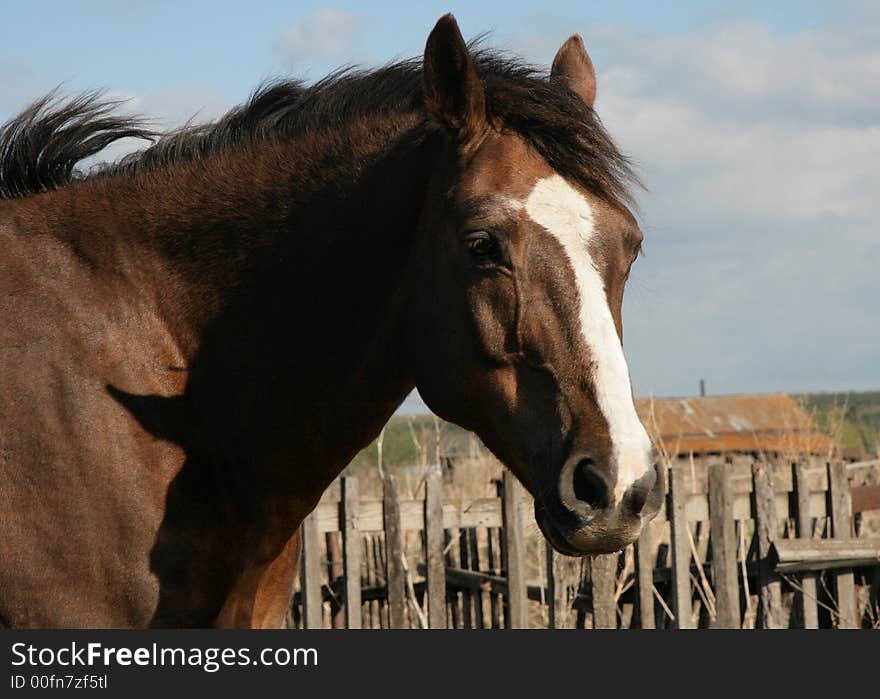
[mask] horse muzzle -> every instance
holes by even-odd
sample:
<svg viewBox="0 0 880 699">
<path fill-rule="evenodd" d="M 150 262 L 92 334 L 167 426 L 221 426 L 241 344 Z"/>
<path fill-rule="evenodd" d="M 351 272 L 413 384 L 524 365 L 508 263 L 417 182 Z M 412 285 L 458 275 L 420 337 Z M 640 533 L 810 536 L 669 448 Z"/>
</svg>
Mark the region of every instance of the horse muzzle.
<svg viewBox="0 0 880 699">
<path fill-rule="evenodd" d="M 618 495 L 601 470 L 596 468 L 591 459 L 583 456 L 574 456 L 567 460 L 560 473 L 558 490 L 535 500 L 535 516 L 538 524 L 547 539 L 556 550 L 566 555 L 577 556 L 617 552 L 637 540 L 643 526 L 654 518 L 660 509 L 665 489 L 664 469 L 657 463 Z"/>
</svg>

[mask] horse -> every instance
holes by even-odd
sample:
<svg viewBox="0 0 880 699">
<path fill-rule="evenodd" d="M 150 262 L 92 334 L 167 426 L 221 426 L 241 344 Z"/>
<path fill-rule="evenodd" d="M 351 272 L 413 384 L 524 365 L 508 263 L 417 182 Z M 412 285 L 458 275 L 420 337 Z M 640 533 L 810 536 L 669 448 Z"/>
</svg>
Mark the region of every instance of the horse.
<svg viewBox="0 0 880 699">
<path fill-rule="evenodd" d="M 548 74 L 504 53 L 465 42 L 453 16 L 446 15 L 432 28 L 422 56 L 373 69 L 344 69 L 310 85 L 282 80 L 262 85 L 246 103 L 215 122 L 158 135 L 95 92 L 66 100 L 50 94 L 4 125 L 0 138 L 0 623 L 4 627 L 281 627 L 289 604 L 300 551 L 299 526 L 340 470 L 371 441 L 414 387 L 435 414 L 475 432 L 534 496 L 537 523 L 556 550 L 574 556 L 616 551 L 632 542 L 661 505 L 664 478 L 635 409 L 622 343 L 621 306 L 625 282 L 642 244 L 633 195 L 639 180 L 595 114 L 596 72 L 578 34 L 563 43 Z M 77 164 L 122 137 L 152 138 L 143 151 L 85 170 Z"/>
</svg>

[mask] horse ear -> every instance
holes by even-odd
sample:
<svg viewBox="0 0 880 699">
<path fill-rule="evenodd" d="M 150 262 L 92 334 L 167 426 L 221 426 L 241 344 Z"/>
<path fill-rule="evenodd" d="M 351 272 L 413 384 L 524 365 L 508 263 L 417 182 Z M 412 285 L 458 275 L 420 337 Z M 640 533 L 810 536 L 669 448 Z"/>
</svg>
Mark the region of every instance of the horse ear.
<svg viewBox="0 0 880 699">
<path fill-rule="evenodd" d="M 580 97 L 592 109 L 596 94 L 596 77 L 594 68 L 580 35 L 574 33 L 560 48 L 553 61 L 551 69 L 551 78 L 559 80 Z"/>
<path fill-rule="evenodd" d="M 459 142 L 466 143 L 478 134 L 486 122 L 485 99 L 483 88 L 466 45 L 452 14 L 445 14 L 437 23 L 428 38 L 424 54 L 423 85 L 425 105 L 432 117 L 456 134 Z"/>
</svg>

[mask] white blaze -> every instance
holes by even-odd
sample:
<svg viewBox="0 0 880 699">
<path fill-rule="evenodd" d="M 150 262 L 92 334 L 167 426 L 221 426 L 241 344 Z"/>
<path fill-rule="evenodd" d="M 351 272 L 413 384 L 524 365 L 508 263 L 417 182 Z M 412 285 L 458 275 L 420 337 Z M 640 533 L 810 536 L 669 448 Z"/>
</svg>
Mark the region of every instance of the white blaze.
<svg viewBox="0 0 880 699">
<path fill-rule="evenodd" d="M 594 362 L 593 380 L 597 403 L 608 424 L 618 476 L 613 498 L 618 502 L 629 487 L 652 468 L 650 457 L 650 440 L 635 410 L 628 369 L 610 309 L 601 275 L 591 255 L 589 246 L 595 232 L 593 212 L 588 201 L 561 176 L 555 174 L 538 181 L 525 201 L 526 212 L 532 220 L 543 227 L 558 240 L 565 252 L 574 273 L 580 304 L 580 323 L 584 341 L 591 352 Z"/>
</svg>

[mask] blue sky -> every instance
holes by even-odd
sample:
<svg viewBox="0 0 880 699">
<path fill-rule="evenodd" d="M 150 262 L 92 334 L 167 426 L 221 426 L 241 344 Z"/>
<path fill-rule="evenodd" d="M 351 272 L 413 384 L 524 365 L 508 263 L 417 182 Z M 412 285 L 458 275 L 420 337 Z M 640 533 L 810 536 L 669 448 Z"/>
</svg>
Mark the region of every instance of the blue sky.
<svg viewBox="0 0 880 699">
<path fill-rule="evenodd" d="M 490 31 L 490 41 L 545 65 L 569 33 L 582 33 L 599 72 L 597 110 L 612 134 L 635 160 L 650 190 L 641 199 L 647 253 L 635 268 L 625 304 L 626 348 L 637 394 L 689 395 L 703 376 L 711 393 L 880 389 L 880 226 L 880 3 L 866 0 L 839 2 L 529 2 L 190 2 L 85 0 L 26 4 L 2 0 L 0 31 L 0 121 L 61 82 L 67 92 L 102 86 L 129 100 L 129 107 L 170 126 L 195 114 L 210 119 L 242 100 L 262 78 L 280 74 L 316 78 L 342 63 L 375 63 L 420 53 L 430 27 L 443 12 L 454 11 L 466 37 Z"/>
<path fill-rule="evenodd" d="M 569 25 L 589 37 L 590 27 L 620 25 L 639 30 L 675 35 L 720 22 L 748 19 L 766 24 L 776 33 L 786 34 L 817 25 L 829 17 L 831 5 L 814 2 L 728 2 L 688 0 L 673 3 L 560 1 L 548 3 L 505 1 L 457 3 L 443 2 L 368 2 L 264 1 L 248 2 L 210 1 L 74 0 L 35 4 L 3 0 L 0 30 L 0 62 L 10 73 L 0 79 L 1 86 L 16 85 L 15 93 L 27 94 L 29 85 L 53 85 L 63 81 L 72 89 L 109 86 L 125 92 L 144 93 L 176 87 L 210 88 L 232 102 L 241 100 L 261 77 L 306 68 L 313 74 L 340 64 L 338 59 L 380 62 L 395 56 L 420 54 L 428 31 L 439 16 L 452 9 L 467 35 L 490 31 L 504 43 L 539 26 Z M 355 17 L 362 36 L 336 55 L 290 66 L 275 46 L 284 29 L 328 7 Z M 0 104 L 0 114 L 7 118 L 16 107 L 6 98 Z M 528 57 L 546 62 L 552 55 Z"/>
</svg>

